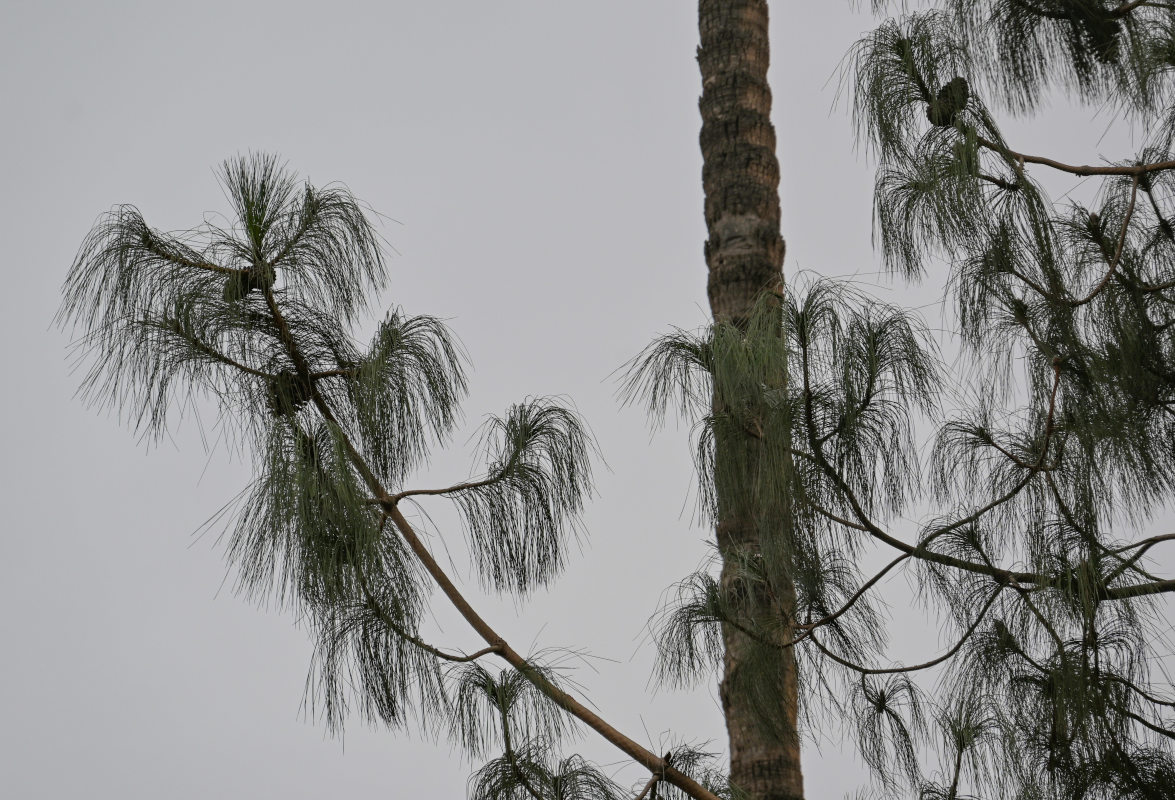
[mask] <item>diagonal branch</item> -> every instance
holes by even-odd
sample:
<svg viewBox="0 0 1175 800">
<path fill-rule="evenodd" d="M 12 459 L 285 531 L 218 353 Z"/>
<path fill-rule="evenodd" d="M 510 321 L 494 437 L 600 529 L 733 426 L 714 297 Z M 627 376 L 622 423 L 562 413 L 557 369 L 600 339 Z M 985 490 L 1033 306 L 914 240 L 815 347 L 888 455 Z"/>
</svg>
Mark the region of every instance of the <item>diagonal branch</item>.
<svg viewBox="0 0 1175 800">
<path fill-rule="evenodd" d="M 661 775 L 654 774 L 646 783 L 638 795 L 633 800 L 643 800 L 645 798 L 661 779 Z"/>
<path fill-rule="evenodd" d="M 1138 548 L 1148 549 L 1153 546 L 1166 541 L 1175 541 L 1175 533 L 1169 533 L 1167 534 L 1157 535 L 1131 544 L 1120 547 L 1109 552 L 1115 554 L 1119 554 L 1131 549 Z"/>
<path fill-rule="evenodd" d="M 893 568 L 910 557 L 910 554 L 902 554 L 890 562 L 857 590 L 838 610 L 831 614 L 818 620 L 804 623 L 797 623 L 795 627 L 802 630 L 809 631 L 821 626 L 829 624 L 847 612 L 861 597 Z"/>
<path fill-rule="evenodd" d="M 1120 713 L 1158 734 L 1167 738 L 1175 740 L 1175 730 L 1168 729 L 1153 723 L 1126 708 L 1116 704 L 1111 705 Z"/>
<path fill-rule="evenodd" d="M 199 351 L 215 361 L 255 376 L 269 379 L 275 377 L 268 373 L 252 368 L 225 355 L 199 339 L 180 334 L 187 341 Z"/>
<path fill-rule="evenodd" d="M 530 665 L 471 605 L 436 560 L 399 509 L 393 495 L 389 494 L 366 461 L 339 425 L 341 439 L 349 459 L 415 556 L 458 612 L 482 639 L 505 661 L 512 666 L 555 704 L 593 729 L 607 741 L 653 773 L 663 774 L 664 779 L 696 800 L 721 800 L 716 795 L 687 775 L 668 765 L 665 760 L 621 732 L 570 694 L 557 686 Z M 311 374 L 308 363 L 297 344 L 270 288 L 265 288 L 264 297 L 291 359 L 300 373 Z M 338 427 L 338 422 L 331 407 L 311 383 L 311 399 L 323 418 Z"/>
</svg>

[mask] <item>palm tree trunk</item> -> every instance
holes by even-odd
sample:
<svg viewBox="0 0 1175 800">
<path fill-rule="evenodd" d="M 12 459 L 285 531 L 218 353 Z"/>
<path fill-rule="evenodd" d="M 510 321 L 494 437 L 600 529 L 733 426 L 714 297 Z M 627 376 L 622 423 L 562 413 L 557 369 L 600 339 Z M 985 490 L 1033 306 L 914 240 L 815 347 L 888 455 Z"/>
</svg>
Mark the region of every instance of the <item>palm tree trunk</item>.
<svg viewBox="0 0 1175 800">
<path fill-rule="evenodd" d="M 785 245 L 780 232 L 779 167 L 775 152 L 775 132 L 770 120 L 771 94 L 767 79 L 769 56 L 767 0 L 699 0 L 700 45 L 698 56 L 703 85 L 701 142 L 707 230 L 708 295 L 714 321 L 743 325 L 762 291 L 780 292 Z M 771 650 L 769 669 L 762 670 L 763 646 L 732 626 L 724 626 L 725 660 L 720 692 L 728 730 L 731 761 L 731 782 L 755 800 L 802 800 L 803 792 L 797 721 L 796 663 L 791 650 Z M 738 564 L 763 552 L 753 515 L 719 495 L 717 537 L 724 562 L 722 580 L 726 588 L 734 586 Z M 749 627 L 770 630 L 790 640 L 794 595 L 790 586 L 774 587 L 775 597 L 766 592 L 753 592 L 743 599 Z M 717 464 L 743 458 L 739 473 L 754 475 L 755 445 L 719 437 Z M 764 697 L 774 697 L 784 706 L 767 715 L 778 724 L 764 725 L 760 705 Z M 759 662 L 753 670 L 747 668 L 752 658 Z"/>
</svg>

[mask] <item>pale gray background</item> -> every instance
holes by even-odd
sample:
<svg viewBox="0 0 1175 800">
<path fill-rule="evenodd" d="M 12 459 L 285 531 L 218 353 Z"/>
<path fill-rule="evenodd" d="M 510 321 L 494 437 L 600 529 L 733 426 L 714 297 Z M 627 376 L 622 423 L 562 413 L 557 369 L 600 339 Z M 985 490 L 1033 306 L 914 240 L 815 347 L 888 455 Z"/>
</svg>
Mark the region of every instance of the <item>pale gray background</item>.
<svg viewBox="0 0 1175 800">
<path fill-rule="evenodd" d="M 702 558 L 708 533 L 692 525 L 687 429 L 650 437 L 640 412 L 617 407 L 612 372 L 669 325 L 692 327 L 705 321 L 694 3 L 683 0 L 461 0 L 453 2 L 4 2 L 0 7 L 0 241 L 3 245 L 1 418 L 6 426 L 0 470 L 0 795 L 14 798 L 461 797 L 470 767 L 451 747 L 353 725 L 341 742 L 299 712 L 311 645 L 286 614 L 250 606 L 231 593 L 215 532 L 197 540 L 194 531 L 250 479 L 249 463 L 212 439 L 206 452 L 194 424 L 178 425 L 172 440 L 148 452 L 112 415 L 99 415 L 71 398 L 78 380 L 67 372 L 66 335 L 50 326 L 64 274 L 96 215 L 123 201 L 137 204 L 156 228 L 183 229 L 226 207 L 212 170 L 222 159 L 253 149 L 278 152 L 313 182 L 341 181 L 388 218 L 382 232 L 397 250 L 385 304 L 449 318 L 476 362 L 466 428 L 527 394 L 566 394 L 590 420 L 611 469 L 599 469 L 599 497 L 585 518 L 590 537 L 565 579 L 524 607 L 488 602 L 487 613 L 520 648 L 570 645 L 602 657 L 575 675 L 610 721 L 656 749 L 671 731 L 695 742 L 725 740 L 711 686 L 691 693 L 651 692 L 644 625 L 664 589 Z M 773 72 L 789 275 L 803 268 L 876 280 L 870 239 L 871 169 L 856 151 L 844 106 L 832 111 L 836 64 L 871 19 L 843 2 L 780 3 L 773 8 Z M 1061 107 L 1016 142 L 1074 160 L 1090 160 L 1122 139 L 1098 141 L 1107 120 Z M 858 785 L 860 766 L 831 743 L 804 753 L 810 795 L 834 798 Z M 922 656 L 939 647 L 935 626 L 904 607 L 898 592 L 896 635 Z M 464 433 L 422 485 L 460 479 L 471 467 Z M 478 644 L 450 614 L 439 612 L 434 640 L 460 648 Z M 911 306 L 938 300 L 942 276 L 896 296 Z M 620 766 L 620 755 L 587 737 L 582 752 Z M 643 780 L 628 767 L 621 780 Z"/>
</svg>

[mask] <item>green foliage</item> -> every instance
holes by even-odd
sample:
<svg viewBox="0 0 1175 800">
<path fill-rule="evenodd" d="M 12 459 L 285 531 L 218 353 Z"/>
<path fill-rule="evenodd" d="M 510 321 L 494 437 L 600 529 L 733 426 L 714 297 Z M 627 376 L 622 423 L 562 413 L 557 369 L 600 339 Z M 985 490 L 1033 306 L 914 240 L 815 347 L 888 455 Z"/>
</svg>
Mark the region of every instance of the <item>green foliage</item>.
<svg viewBox="0 0 1175 800">
<path fill-rule="evenodd" d="M 590 457 L 595 449 L 584 425 L 572 411 L 555 406 L 546 400 L 535 399 L 513 406 L 504 417 L 490 417 L 483 428 L 482 442 L 488 466 L 486 479 L 469 483 L 453 494 L 465 517 L 477 569 L 485 582 L 496 589 L 524 594 L 549 582 L 563 569 L 566 540 L 574 531 L 574 519 L 591 490 Z"/>
<path fill-rule="evenodd" d="M 567 713 L 544 694 L 558 682 L 537 658 L 494 678 L 475 661 L 502 647 L 467 655 L 434 647 L 419 636 L 432 578 L 394 517 L 398 502 L 424 495 L 448 498 L 463 515 L 473 561 L 489 587 L 521 596 L 553 579 L 565 564 L 565 549 L 591 487 L 590 461 L 596 449 L 579 415 L 547 398 L 528 398 L 483 427 L 484 477 L 440 489 L 410 490 L 403 485 L 459 422 L 466 385 L 464 352 L 440 320 L 393 311 L 384 316 L 366 349 L 351 336 L 352 321 L 374 301 L 386 278 L 379 239 L 359 204 L 344 188 L 301 185 L 273 156 L 251 155 L 226 162 L 220 177 L 237 218 L 225 229 L 208 223 L 190 232 L 166 233 L 150 228 L 136 209 L 122 205 L 100 220 L 84 242 L 67 279 L 58 321 L 81 329 L 77 357 L 89 366 L 82 390 L 93 402 L 116 406 L 147 436 L 160 437 L 176 410 L 199 412 L 194 397 L 213 400 L 219 425 L 255 455 L 255 479 L 239 499 L 227 550 L 243 594 L 293 608 L 318 643 L 307 688 L 307 705 L 338 731 L 350 715 L 395 729 L 412 723 L 429 733 L 450 735 L 474 758 L 505 749 L 475 776 L 473 795 L 488 798 L 535 796 L 570 799 L 620 797 L 611 779 L 576 756 L 557 757 L 553 749 L 571 729 Z"/>
<path fill-rule="evenodd" d="M 1171 7 L 1161 2 L 1132 3 L 1115 0 L 947 0 L 943 4 L 954 20 L 956 38 L 967 43 L 991 90 L 998 92 L 1012 109 L 1026 113 L 1040 105 L 1050 87 L 1057 86 L 1088 102 L 1108 98 L 1120 104 L 1125 112 L 1145 114 L 1165 105 L 1163 72 L 1171 68 Z"/>
</svg>

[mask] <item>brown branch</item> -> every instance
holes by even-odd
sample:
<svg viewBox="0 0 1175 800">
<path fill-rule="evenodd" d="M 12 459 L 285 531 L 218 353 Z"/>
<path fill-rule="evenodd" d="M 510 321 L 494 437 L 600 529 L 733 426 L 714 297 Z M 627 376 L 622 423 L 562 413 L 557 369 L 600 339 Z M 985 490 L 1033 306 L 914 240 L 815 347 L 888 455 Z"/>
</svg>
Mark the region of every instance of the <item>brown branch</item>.
<svg viewBox="0 0 1175 800">
<path fill-rule="evenodd" d="M 657 800 L 657 787 L 659 783 L 665 780 L 664 770 L 660 773 L 654 773 L 634 800 L 642 800 L 648 795 L 651 800 Z M 671 762 L 672 756 L 672 752 L 667 752 L 663 759 L 664 763 L 668 766 Z"/>
<path fill-rule="evenodd" d="M 415 496 L 434 496 L 451 494 L 470 489 L 477 488 L 493 484 L 503 477 L 503 472 L 492 477 L 481 480 L 466 482 L 440 489 L 420 489 L 403 491 L 394 494 L 387 498 L 374 501 L 381 503 L 387 502 L 396 503 L 405 498 Z"/>
<path fill-rule="evenodd" d="M 661 780 L 661 776 L 655 773 L 647 782 L 639 793 L 633 800 L 643 800 L 656 785 Z"/>
<path fill-rule="evenodd" d="M 1047 166 L 1060 171 L 1084 177 L 1096 175 L 1140 176 L 1148 173 L 1175 169 L 1175 160 L 1130 166 L 1109 166 L 1071 165 L 1048 158 L 1020 153 L 1012 150 L 1004 145 L 993 142 L 983 137 L 976 137 L 981 146 L 1021 163 L 1029 163 Z"/>
<path fill-rule="evenodd" d="M 665 779 L 698 800 L 718 800 L 717 796 L 707 790 L 688 776 L 672 768 L 666 768 L 662 759 L 616 729 L 569 694 L 556 686 L 539 673 L 498 634 L 477 612 L 452 582 L 424 545 L 396 505 L 388 499 L 384 505 L 384 509 L 422 565 L 456 609 L 473 629 L 490 645 L 500 648 L 498 655 L 521 673 L 558 706 L 579 719 L 628 756 L 652 771 L 664 770 Z"/>
<path fill-rule="evenodd" d="M 349 459 L 370 490 L 381 502 L 382 508 L 418 560 L 457 611 L 483 640 L 492 648 L 496 648 L 496 654 L 520 673 L 555 704 L 594 730 L 612 745 L 652 772 L 662 774 L 664 779 L 696 800 L 721 800 L 716 795 L 685 774 L 669 766 L 664 759 L 625 735 L 570 694 L 553 684 L 507 643 L 471 605 L 429 551 L 360 453 L 339 426 L 340 435 Z M 266 301 L 291 358 L 301 374 L 311 374 L 307 362 L 277 304 L 271 288 L 263 290 Z M 311 383 L 311 399 L 324 419 L 338 427 L 332 408 Z"/>
</svg>

